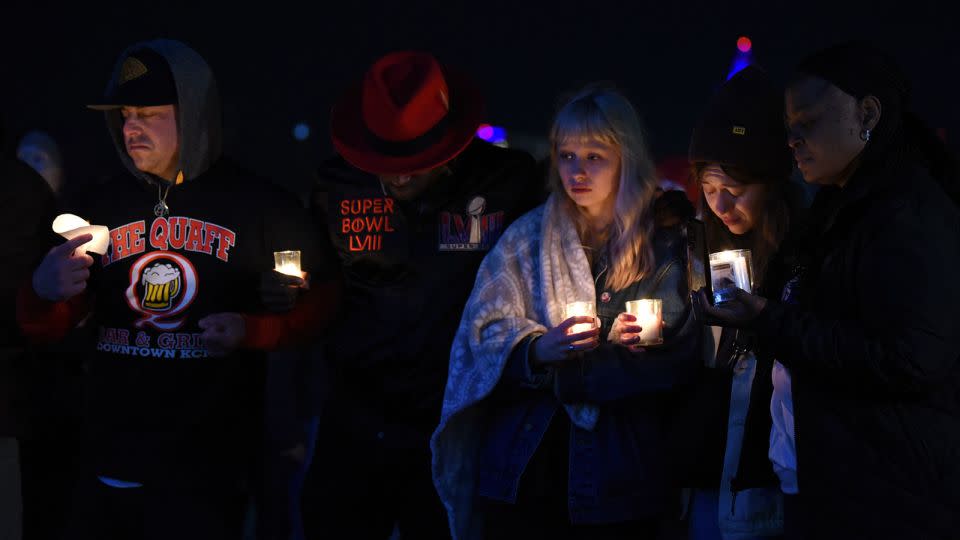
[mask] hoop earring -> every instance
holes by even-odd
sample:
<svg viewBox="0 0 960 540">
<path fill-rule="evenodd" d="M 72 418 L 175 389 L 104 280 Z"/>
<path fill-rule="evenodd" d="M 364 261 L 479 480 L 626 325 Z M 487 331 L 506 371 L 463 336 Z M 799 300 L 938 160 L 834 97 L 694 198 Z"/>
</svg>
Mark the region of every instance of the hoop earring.
<svg viewBox="0 0 960 540">
<path fill-rule="evenodd" d="M 869 129 L 864 129 L 864 130 L 860 132 L 860 137 L 862 141 L 869 142 L 871 137 L 871 130 Z"/>
</svg>

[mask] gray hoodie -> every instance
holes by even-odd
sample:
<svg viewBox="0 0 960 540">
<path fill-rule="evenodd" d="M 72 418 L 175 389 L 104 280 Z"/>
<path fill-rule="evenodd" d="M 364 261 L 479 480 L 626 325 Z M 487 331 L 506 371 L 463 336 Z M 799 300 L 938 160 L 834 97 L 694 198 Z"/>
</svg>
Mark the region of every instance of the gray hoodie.
<svg viewBox="0 0 960 540">
<path fill-rule="evenodd" d="M 222 134 L 221 108 L 217 85 L 212 71 L 204 59 L 195 51 L 179 41 L 163 39 L 149 41 L 136 43 L 125 50 L 115 64 L 106 94 L 110 95 L 117 87 L 122 66 L 127 57 L 139 50 L 146 48 L 153 50 L 167 60 L 174 79 L 178 97 L 177 114 L 180 147 L 179 170 L 183 172 L 184 182 L 204 174 L 221 156 Z M 123 119 L 119 108 L 105 111 L 107 125 L 122 163 L 134 175 L 149 183 L 158 183 L 157 177 L 137 169 L 126 150 L 122 131 Z"/>
</svg>

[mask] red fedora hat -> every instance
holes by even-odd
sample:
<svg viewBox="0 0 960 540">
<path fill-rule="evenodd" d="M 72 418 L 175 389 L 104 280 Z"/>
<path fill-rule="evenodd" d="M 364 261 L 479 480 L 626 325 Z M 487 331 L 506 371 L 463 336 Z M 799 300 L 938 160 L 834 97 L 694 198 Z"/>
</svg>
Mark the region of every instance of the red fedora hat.
<svg viewBox="0 0 960 540">
<path fill-rule="evenodd" d="M 454 158 L 467 147 L 483 119 L 484 110 L 482 95 L 466 75 L 439 64 L 432 54 L 404 51 L 390 53 L 374 63 L 361 82 L 348 90 L 332 111 L 331 136 L 337 152 L 350 163 L 361 170 L 380 175 L 403 175 L 434 168 Z"/>
</svg>

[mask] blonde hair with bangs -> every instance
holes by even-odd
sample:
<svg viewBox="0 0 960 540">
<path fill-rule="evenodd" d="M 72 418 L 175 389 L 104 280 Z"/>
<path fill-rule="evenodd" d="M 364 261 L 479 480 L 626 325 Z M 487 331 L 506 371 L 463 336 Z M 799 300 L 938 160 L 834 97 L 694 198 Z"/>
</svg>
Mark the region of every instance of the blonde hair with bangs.
<svg viewBox="0 0 960 540">
<path fill-rule="evenodd" d="M 589 245 L 592 233 L 586 217 L 566 193 L 558 171 L 558 147 L 565 142 L 573 140 L 594 140 L 618 149 L 620 174 L 615 201 L 613 220 L 606 233 L 605 246 L 610 264 L 605 281 L 607 287 L 619 291 L 651 273 L 656 268 L 652 246 L 653 228 L 653 203 L 656 191 L 655 167 L 646 143 L 638 113 L 626 97 L 618 91 L 608 87 L 590 86 L 576 94 L 565 103 L 556 114 L 550 134 L 551 154 L 550 186 L 563 198 L 568 215 L 573 219 L 582 242 Z"/>
</svg>

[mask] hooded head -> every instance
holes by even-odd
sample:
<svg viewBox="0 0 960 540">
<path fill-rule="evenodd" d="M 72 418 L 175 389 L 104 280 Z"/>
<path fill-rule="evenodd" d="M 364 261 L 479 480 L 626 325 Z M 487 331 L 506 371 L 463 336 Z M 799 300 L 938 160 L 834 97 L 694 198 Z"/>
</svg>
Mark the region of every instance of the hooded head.
<svg viewBox="0 0 960 540">
<path fill-rule="evenodd" d="M 156 182 L 158 178 L 179 183 L 199 176 L 221 157 L 221 114 L 219 97 L 213 73 L 203 58 L 182 42 L 161 39 L 134 44 L 122 53 L 116 63 L 102 100 L 88 107 L 104 111 L 108 128 L 122 162 L 136 176 L 150 182 Z"/>
</svg>

